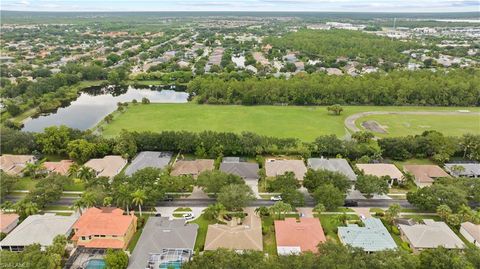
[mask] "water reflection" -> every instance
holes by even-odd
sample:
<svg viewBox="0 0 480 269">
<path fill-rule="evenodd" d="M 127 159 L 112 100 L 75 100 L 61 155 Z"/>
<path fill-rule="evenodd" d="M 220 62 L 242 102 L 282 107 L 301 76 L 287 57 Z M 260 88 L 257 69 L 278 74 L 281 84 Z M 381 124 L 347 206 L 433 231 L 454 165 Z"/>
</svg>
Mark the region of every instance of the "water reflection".
<svg viewBox="0 0 480 269">
<path fill-rule="evenodd" d="M 46 127 L 56 125 L 64 125 L 82 130 L 85 130 L 94 126 L 107 115 L 116 110 L 118 102 L 131 102 L 134 98 L 139 102 L 145 97 L 149 99 L 151 103 L 187 103 L 189 95 L 185 92 L 177 91 L 183 88 L 168 86 L 142 86 L 137 85 L 133 86 L 123 86 L 91 87 L 83 90 L 75 101 L 72 101 L 68 106 L 60 108 L 54 113 L 46 115 L 41 115 L 36 118 L 27 120 L 24 124 L 23 131 L 41 132 Z"/>
</svg>

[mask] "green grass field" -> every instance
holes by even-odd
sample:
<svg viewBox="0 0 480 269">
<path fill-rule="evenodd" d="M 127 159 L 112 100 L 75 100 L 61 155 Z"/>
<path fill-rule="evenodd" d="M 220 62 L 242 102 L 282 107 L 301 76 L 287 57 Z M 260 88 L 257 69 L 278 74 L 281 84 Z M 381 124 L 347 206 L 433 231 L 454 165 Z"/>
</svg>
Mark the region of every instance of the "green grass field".
<svg viewBox="0 0 480 269">
<path fill-rule="evenodd" d="M 480 134 L 480 116 L 475 114 L 455 115 L 399 115 L 373 115 L 360 118 L 356 123 L 358 127 L 363 122 L 369 120 L 374 120 L 384 127 L 387 132 L 386 134 L 379 133 L 375 133 L 375 135 L 381 137 L 392 136 L 392 134 L 399 136 L 404 136 L 414 134 L 420 134 L 427 130 L 437 130 L 448 136 L 456 136 L 467 133 Z"/>
<path fill-rule="evenodd" d="M 223 132 L 236 132 L 249 131 L 263 135 L 285 138 L 289 137 L 298 138 L 304 141 L 312 141 L 320 135 L 333 134 L 342 137 L 346 135 L 346 129 L 343 121 L 350 115 L 361 112 L 370 111 L 454 111 L 463 108 L 433 107 L 385 107 L 363 106 L 345 106 L 344 111 L 340 116 L 336 116 L 328 114 L 325 107 L 289 106 L 224 106 L 190 104 L 168 104 L 130 105 L 127 111 L 116 116 L 112 123 L 103 126 L 103 135 L 109 137 L 116 136 L 123 129 L 134 131 L 152 131 L 157 132 L 165 130 L 182 130 L 198 132 L 208 130 Z M 447 130 L 449 134 L 460 135 L 473 126 L 473 118 L 466 121 L 454 117 L 446 121 L 442 118 L 434 118 L 432 123 L 423 123 L 441 131 Z M 416 128 L 395 128 L 391 126 L 389 135 L 402 135 L 419 133 Z M 472 111 L 480 111 L 480 108 L 467 108 Z M 361 122 L 364 118 L 356 121 Z"/>
</svg>

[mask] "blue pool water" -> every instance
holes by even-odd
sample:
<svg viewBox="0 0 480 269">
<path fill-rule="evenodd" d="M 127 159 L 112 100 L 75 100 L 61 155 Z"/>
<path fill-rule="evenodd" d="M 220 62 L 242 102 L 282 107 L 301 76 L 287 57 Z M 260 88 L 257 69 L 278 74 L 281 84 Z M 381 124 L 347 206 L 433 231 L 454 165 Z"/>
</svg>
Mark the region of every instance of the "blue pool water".
<svg viewBox="0 0 480 269">
<path fill-rule="evenodd" d="M 105 261 L 102 259 L 90 259 L 87 264 L 86 269 L 104 269 L 106 266 Z"/>
<path fill-rule="evenodd" d="M 160 263 L 159 269 L 180 269 L 182 264 L 182 262 L 180 261 L 171 261 L 169 262 L 165 262 L 161 264 Z"/>
</svg>

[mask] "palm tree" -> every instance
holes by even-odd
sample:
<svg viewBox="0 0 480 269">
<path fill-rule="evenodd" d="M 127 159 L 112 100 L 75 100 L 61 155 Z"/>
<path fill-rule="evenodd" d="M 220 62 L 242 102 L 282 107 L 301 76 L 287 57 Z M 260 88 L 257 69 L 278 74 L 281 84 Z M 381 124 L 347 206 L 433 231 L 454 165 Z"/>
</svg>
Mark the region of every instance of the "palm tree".
<svg viewBox="0 0 480 269">
<path fill-rule="evenodd" d="M 25 173 L 32 177 L 32 178 L 36 178 L 38 176 L 38 172 L 45 168 L 44 167 L 42 163 L 27 163 L 25 169 L 24 168 Z"/>
<path fill-rule="evenodd" d="M 393 224 L 394 221 L 398 216 L 401 211 L 401 208 L 399 204 L 395 203 L 396 204 L 391 204 L 387 210 L 386 209 L 385 216 L 387 220 L 390 224 Z"/>
<path fill-rule="evenodd" d="M 10 201 L 6 201 L 0 205 L 0 207 L 3 211 L 7 212 L 5 211 L 12 211 L 10 210 L 14 209 L 14 204 Z"/>
<path fill-rule="evenodd" d="M 78 171 L 78 177 L 86 182 L 91 179 L 94 178 L 95 174 L 95 172 L 91 168 L 84 166 L 82 166 Z"/>
<path fill-rule="evenodd" d="M 129 206 L 131 201 L 131 197 L 130 192 L 127 188 L 126 186 L 121 186 L 118 191 L 117 194 L 116 200 L 117 206 L 121 206 L 122 208 L 126 208 L 127 212 L 128 215 L 129 213 Z"/>
<path fill-rule="evenodd" d="M 255 213 L 260 216 L 267 216 L 269 214 L 269 210 L 268 208 L 264 206 L 261 206 L 255 209 Z"/>
<path fill-rule="evenodd" d="M 38 213 L 39 210 L 37 204 L 32 202 L 26 202 L 24 205 L 24 211 L 26 216 L 34 215 L 34 214 Z"/>
<path fill-rule="evenodd" d="M 81 199 L 85 207 L 89 208 L 94 206 L 96 203 L 96 198 L 94 194 L 95 193 L 89 192 L 84 192 L 82 195 Z"/>
<path fill-rule="evenodd" d="M 212 204 L 207 207 L 204 212 L 207 216 L 211 216 L 212 219 L 218 219 L 226 209 L 221 203 L 215 203 L 217 204 Z"/>
<path fill-rule="evenodd" d="M 113 199 L 112 197 L 108 196 L 104 198 L 103 201 L 103 206 L 107 207 L 111 206 Z"/>
<path fill-rule="evenodd" d="M 83 200 L 82 199 L 78 199 L 77 201 L 76 199 L 72 207 L 76 211 L 78 210 L 81 216 L 83 214 L 82 209 L 84 206 Z"/>
<path fill-rule="evenodd" d="M 292 211 L 292 206 L 289 204 L 282 202 L 284 201 L 279 201 L 274 204 L 274 205 L 270 207 L 271 212 L 272 210 L 273 215 L 278 214 L 278 219 L 280 219 L 283 213 L 284 217 L 288 211 L 289 212 Z"/>
<path fill-rule="evenodd" d="M 462 205 L 458 211 L 458 215 L 460 216 L 461 220 L 461 222 L 470 221 L 471 221 L 475 213 L 470 207 L 466 205 Z"/>
<path fill-rule="evenodd" d="M 133 203 L 139 207 L 140 216 L 142 216 L 141 204 L 142 206 L 144 202 L 147 199 L 145 191 L 143 190 L 137 189 L 132 195 L 133 199 L 132 200 Z"/>
<path fill-rule="evenodd" d="M 440 217 L 441 219 L 445 221 L 449 216 L 452 212 L 452 211 L 448 205 L 442 204 L 437 207 L 436 212 Z"/>
<path fill-rule="evenodd" d="M 340 223 L 344 225 L 346 225 L 347 222 L 349 218 L 347 214 L 344 211 L 343 214 L 341 214 L 336 216 L 336 220 Z"/>
<path fill-rule="evenodd" d="M 74 163 L 69 167 L 68 172 L 68 176 L 71 177 L 77 177 L 80 167 L 77 163 Z"/>
</svg>

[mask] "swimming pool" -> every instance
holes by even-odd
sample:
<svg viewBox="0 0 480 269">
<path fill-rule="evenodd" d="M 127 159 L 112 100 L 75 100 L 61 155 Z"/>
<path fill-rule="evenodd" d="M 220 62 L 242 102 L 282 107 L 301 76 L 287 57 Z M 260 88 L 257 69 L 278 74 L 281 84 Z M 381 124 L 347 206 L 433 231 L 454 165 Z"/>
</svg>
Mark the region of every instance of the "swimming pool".
<svg viewBox="0 0 480 269">
<path fill-rule="evenodd" d="M 102 259 L 92 259 L 87 262 L 86 269 L 104 269 L 106 266 L 105 261 Z"/>
<path fill-rule="evenodd" d="M 164 262 L 160 264 L 159 269 L 180 269 L 182 264 L 182 261 L 178 260 L 176 261 L 174 261 Z"/>
</svg>

